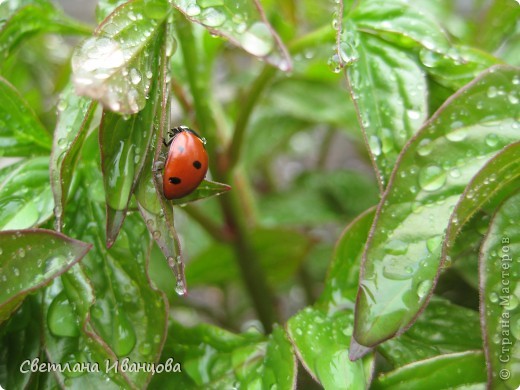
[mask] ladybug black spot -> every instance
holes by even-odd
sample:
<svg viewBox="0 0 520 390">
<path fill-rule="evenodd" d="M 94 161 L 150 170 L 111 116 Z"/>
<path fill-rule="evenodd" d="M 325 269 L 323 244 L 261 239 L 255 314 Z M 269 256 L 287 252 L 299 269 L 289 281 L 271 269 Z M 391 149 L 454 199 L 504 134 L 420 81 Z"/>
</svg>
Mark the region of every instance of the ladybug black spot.
<svg viewBox="0 0 520 390">
<path fill-rule="evenodd" d="M 179 184 L 181 183 L 181 179 L 177 177 L 170 177 L 169 180 L 170 183 L 175 184 Z"/>
<path fill-rule="evenodd" d="M 200 169 L 202 166 L 201 162 L 197 160 L 193 162 L 193 166 L 197 169 Z"/>
</svg>

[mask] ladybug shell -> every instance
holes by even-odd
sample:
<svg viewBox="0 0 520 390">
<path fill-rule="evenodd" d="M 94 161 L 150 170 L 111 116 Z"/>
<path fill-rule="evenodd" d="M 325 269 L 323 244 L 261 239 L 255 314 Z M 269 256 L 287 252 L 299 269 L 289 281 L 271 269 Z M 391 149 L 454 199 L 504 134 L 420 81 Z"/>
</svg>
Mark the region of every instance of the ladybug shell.
<svg viewBox="0 0 520 390">
<path fill-rule="evenodd" d="M 204 178 L 208 169 L 208 156 L 202 140 L 193 132 L 189 130 L 182 130 L 174 135 L 170 143 L 166 163 L 164 167 L 163 186 L 163 190 L 164 194 L 167 199 L 176 199 L 181 198 L 191 193 L 197 188 Z"/>
</svg>

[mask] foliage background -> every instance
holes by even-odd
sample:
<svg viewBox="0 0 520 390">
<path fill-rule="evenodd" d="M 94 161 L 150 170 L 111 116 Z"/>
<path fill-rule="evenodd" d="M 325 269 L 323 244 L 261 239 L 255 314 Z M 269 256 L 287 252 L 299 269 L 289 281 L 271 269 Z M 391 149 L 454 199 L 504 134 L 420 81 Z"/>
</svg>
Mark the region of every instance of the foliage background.
<svg viewBox="0 0 520 390">
<path fill-rule="evenodd" d="M 97 2 L 95 21 L 73 19 L 48 0 L 11 0 L 0 2 L 0 149 L 4 165 L 0 172 L 0 384 L 6 388 L 329 388 L 516 388 L 520 383 L 520 311 L 519 262 L 520 91 L 518 3 L 506 0 L 464 2 L 391 0 L 259 2 L 215 0 L 184 1 L 146 0 Z M 206 138 L 211 161 L 209 180 L 173 208 L 156 189 L 155 163 L 161 152 L 161 139 L 171 125 L 190 125 Z M 149 373 L 150 364 L 116 372 L 20 372 L 21 362 L 38 358 L 40 362 L 79 364 L 110 361 L 165 364 L 170 357 L 181 364 L 182 372 Z M 499 360 L 508 346 L 506 364 Z"/>
</svg>

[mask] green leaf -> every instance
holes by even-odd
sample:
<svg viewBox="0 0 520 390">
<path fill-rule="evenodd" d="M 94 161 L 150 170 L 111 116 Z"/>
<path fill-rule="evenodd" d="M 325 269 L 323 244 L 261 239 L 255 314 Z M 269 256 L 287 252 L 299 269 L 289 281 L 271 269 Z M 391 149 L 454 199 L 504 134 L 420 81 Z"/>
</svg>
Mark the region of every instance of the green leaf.
<svg viewBox="0 0 520 390">
<path fill-rule="evenodd" d="M 388 180 L 398 155 L 407 141 L 420 127 L 428 116 L 426 95 L 427 87 L 425 74 L 410 55 L 378 38 L 364 33 L 359 33 L 356 48 L 358 55 L 357 60 L 347 68 L 347 76 L 352 96 L 360 117 L 361 123 L 368 145 L 369 150 L 378 168 L 377 174 L 384 188 Z"/>
<path fill-rule="evenodd" d="M 269 108 L 268 114 L 273 116 L 273 111 L 279 111 L 285 116 L 289 115 L 297 119 L 314 123 L 322 124 L 326 123 L 338 126 L 348 126 L 348 123 L 356 123 L 356 114 L 353 105 L 345 102 L 345 89 L 338 83 L 327 83 L 323 81 L 293 78 L 285 78 L 280 80 L 271 87 L 268 100 Z M 264 128 L 263 135 L 268 131 Z M 276 128 L 281 127 L 275 124 Z"/>
<path fill-rule="evenodd" d="M 480 276 L 482 328 L 485 341 L 485 348 L 488 371 L 488 385 L 492 388 L 515 388 L 520 381 L 520 373 L 517 368 L 520 363 L 520 283 L 517 275 L 518 269 L 518 259 L 520 255 L 520 230 L 518 224 L 520 213 L 520 193 L 517 192 L 502 204 L 492 219 L 488 233 L 481 248 L 479 270 Z"/>
<path fill-rule="evenodd" d="M 420 60 L 425 69 L 432 78 L 440 84 L 455 91 L 471 81 L 481 72 L 490 67 L 499 63 L 500 61 L 488 53 L 479 50 L 468 46 L 454 45 L 450 50 L 451 56 L 424 49 L 420 51 Z"/>
<path fill-rule="evenodd" d="M 123 226 L 118 239 L 108 251 L 104 244 L 105 238 L 102 230 L 96 227 L 104 225 L 103 198 L 103 189 L 98 167 L 93 163 L 87 163 L 79 172 L 81 181 L 71 203 L 71 210 L 67 214 L 66 225 L 79 237 L 94 244 L 93 250 L 82 262 L 84 274 L 68 275 L 65 284 L 68 298 L 74 300 L 80 318 L 85 319 L 86 323 L 83 327 L 88 340 L 82 339 L 85 343 L 89 340 L 88 350 L 95 351 L 102 356 L 109 356 L 112 361 L 128 357 L 131 363 L 154 362 L 159 357 L 166 326 L 166 309 L 163 294 L 153 289 L 146 270 L 146 260 L 150 244 L 150 238 L 146 231 L 146 227 L 139 215 L 134 213 L 127 216 L 128 223 Z M 144 370 L 136 372 L 125 372 L 113 379 L 118 383 L 122 380 L 140 388 L 145 386 L 153 374 Z M 73 379 L 78 387 L 87 388 L 89 377 L 85 375 Z M 93 299 L 87 300 L 92 293 Z"/>
<path fill-rule="evenodd" d="M 197 188 L 197 189 L 188 195 L 182 198 L 171 200 L 172 204 L 185 205 L 188 203 L 207 198 L 214 196 L 218 196 L 232 189 L 229 185 L 216 182 L 204 179 Z"/>
<path fill-rule="evenodd" d="M 14 230 L 0 232 L 0 244 L 1 256 L 0 278 L 2 285 L 0 292 L 0 322 L 5 320 L 22 301 L 26 295 L 46 285 L 53 279 L 60 275 L 85 256 L 91 245 L 76 240 L 50 230 L 37 229 L 29 230 Z"/>
<path fill-rule="evenodd" d="M 49 181 L 49 161 L 48 157 L 38 157 L 26 160 L 19 164 L 5 177 L 0 185 L 0 230 L 19 229 L 29 228 L 41 224 L 51 217 L 53 209 L 53 205 L 52 194 Z"/>
<path fill-rule="evenodd" d="M 145 107 L 150 92 L 151 80 L 154 76 L 156 71 L 156 57 L 151 55 L 150 48 L 158 38 L 164 22 L 168 14 L 168 8 L 167 3 L 160 0 L 147 1 L 143 0 L 137 0 L 126 3 L 119 7 L 100 24 L 93 37 L 84 42 L 75 52 L 72 59 L 73 79 L 76 91 L 79 95 L 87 96 L 100 101 L 107 110 L 126 115 L 137 113 Z M 169 56 L 174 52 L 176 44 L 171 36 L 167 37 L 166 50 Z M 162 5 L 162 12 L 149 16 L 146 9 L 157 4 Z"/>
<path fill-rule="evenodd" d="M 370 208 L 359 216 L 346 227 L 336 244 L 333 258 L 329 268 L 324 288 L 319 300 L 320 304 L 325 306 L 329 311 L 340 309 L 354 309 L 359 277 L 359 270 L 362 256 L 366 240 L 375 215 L 375 208 Z"/>
<path fill-rule="evenodd" d="M 253 245 L 260 257 L 260 261 L 268 279 L 274 286 L 286 281 L 293 276 L 313 244 L 306 235 L 293 230 L 278 228 L 258 228 L 253 231 L 252 236 Z M 191 285 L 212 284 L 227 284 L 239 279 L 240 272 L 236 265 L 235 256 L 232 247 L 221 243 L 215 243 L 191 260 L 187 268 L 187 279 Z"/>
<path fill-rule="evenodd" d="M 482 351 L 468 351 L 465 352 L 441 355 L 436 357 L 413 363 L 378 377 L 371 388 L 376 389 L 401 389 L 405 388 L 414 389 L 428 388 L 443 389 L 466 389 L 470 387 L 476 389 L 484 389 L 485 375 L 485 363 Z"/>
<path fill-rule="evenodd" d="M 445 53 L 448 49 L 450 45 L 446 35 L 436 21 L 432 16 L 415 7 L 413 3 L 410 3 L 404 0 L 393 0 L 389 1 L 377 0 L 361 2 L 350 15 L 358 30 L 374 34 L 390 42 L 403 48 L 416 47 L 416 46 L 423 47 L 431 51 Z"/>
<path fill-rule="evenodd" d="M 49 153 L 51 146 L 51 137 L 39 120 L 34 112 L 12 85 L 0 76 L 0 156 L 6 157 L 21 156 L 40 155 Z"/>
<path fill-rule="evenodd" d="M 261 388 L 271 388 L 275 385 L 284 389 L 294 388 L 296 371 L 295 360 L 290 343 L 282 328 L 275 327 L 272 334 L 266 337 L 252 330 L 242 334 L 234 334 L 211 325 L 201 324 L 191 328 L 184 327 L 176 323 L 171 323 L 168 340 L 163 353 L 163 359 L 174 357 L 181 365 L 183 373 L 173 374 L 159 374 L 155 375 L 151 384 L 151 388 L 228 388 L 235 387 L 252 389 Z"/>
<path fill-rule="evenodd" d="M 40 0 L 32 4 L 25 5 L 18 9 L 7 21 L 1 28 L 0 33 L 0 52 L 4 57 L 8 57 L 19 44 L 28 38 L 38 33 L 83 34 L 90 34 L 91 29 L 87 26 L 69 18 L 62 12 L 56 9 L 51 2 Z"/>
<path fill-rule="evenodd" d="M 190 20 L 201 24 L 213 34 L 222 36 L 252 55 L 262 59 L 276 66 L 283 71 L 291 70 L 291 60 L 285 47 L 268 21 L 258 0 L 249 1 L 209 0 L 198 1 L 188 0 L 176 0 L 173 5 L 178 9 Z"/>
<path fill-rule="evenodd" d="M 345 311 L 339 311 L 328 315 L 320 310 L 308 307 L 291 318 L 287 324 L 287 331 L 301 362 L 314 379 L 320 383 L 325 389 L 343 390 L 368 388 L 373 367 L 373 355 L 368 356 L 363 360 L 353 362 L 349 360 L 348 351 L 353 322 L 353 315 L 351 310 Z"/>
<path fill-rule="evenodd" d="M 414 362 L 444 354 L 480 349 L 482 345 L 479 316 L 478 312 L 470 309 L 455 305 L 444 299 L 433 297 L 425 311 L 420 315 L 414 325 L 402 335 L 387 341 L 378 346 L 378 350 L 395 368 Z"/>
<path fill-rule="evenodd" d="M 39 309 L 35 299 L 28 297 L 17 311 L 12 315 L 10 319 L 3 324 L 0 331 L 2 335 L 0 339 L 1 346 L 0 361 L 0 372 L 1 384 L 6 388 L 26 388 L 30 382 L 34 380 L 38 373 L 22 373 L 20 369 L 25 361 L 31 361 L 39 357 L 41 340 L 40 332 Z"/>
<path fill-rule="evenodd" d="M 54 212 L 56 219 L 56 224 L 57 230 L 60 230 L 63 222 L 63 214 L 72 180 L 73 174 L 91 121 L 97 104 L 88 99 L 77 96 L 74 92 L 72 84 L 70 82 L 65 88 L 60 97 L 60 100 L 57 105 L 59 115 L 54 134 L 50 166 L 51 184 L 53 192 L 55 207 Z"/>
<path fill-rule="evenodd" d="M 381 201 L 365 252 L 357 299 L 354 337 L 362 345 L 373 346 L 407 328 L 427 302 L 440 268 L 441 247 L 450 216 L 466 185 L 485 163 L 506 145 L 517 140 L 520 135 L 519 120 L 518 90 L 517 86 L 520 75 L 517 69 L 506 67 L 495 67 L 486 72 L 449 99 L 403 150 L 398 160 L 388 187 Z M 483 187 L 481 195 L 484 199 L 489 193 Z M 449 234 L 446 242 L 451 245 L 453 237 Z"/>
<path fill-rule="evenodd" d="M 330 171 L 326 172 L 319 170 L 309 170 L 298 177 L 290 188 L 282 192 L 271 193 L 261 199 L 259 208 L 263 211 L 259 218 L 266 224 L 284 224 L 289 225 L 316 224 L 339 220 L 344 221 L 346 217 L 352 218 L 378 202 L 378 190 L 374 181 L 359 173 L 345 170 Z"/>
<path fill-rule="evenodd" d="M 483 49 L 491 52 L 500 51 L 500 47 L 504 41 L 510 37 L 514 32 L 520 17 L 520 8 L 517 2 L 506 0 L 493 0 L 480 21 L 478 28 L 474 37 L 477 45 Z"/>
</svg>

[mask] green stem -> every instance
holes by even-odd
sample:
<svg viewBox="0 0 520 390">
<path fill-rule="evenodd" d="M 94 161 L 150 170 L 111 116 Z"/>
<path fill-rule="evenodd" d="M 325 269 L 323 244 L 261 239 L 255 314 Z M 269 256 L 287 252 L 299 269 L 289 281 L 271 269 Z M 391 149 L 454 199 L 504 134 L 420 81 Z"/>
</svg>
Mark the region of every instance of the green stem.
<svg viewBox="0 0 520 390">
<path fill-rule="evenodd" d="M 226 222 L 233 235 L 233 247 L 246 289 L 254 305 L 259 319 L 262 323 L 266 332 L 271 332 L 274 321 L 275 323 L 274 297 L 269 287 L 262 268 L 259 262 L 258 254 L 253 246 L 249 231 L 240 202 L 241 191 L 233 191 L 219 198 L 221 207 L 225 216 Z M 187 77 L 192 95 L 198 123 L 204 131 L 205 136 L 212 147 L 207 148 L 210 158 L 216 165 L 212 171 L 214 175 L 215 180 L 233 184 L 233 177 L 222 170 L 219 161 L 219 156 L 216 151 L 218 136 L 217 122 L 214 117 L 210 105 L 212 94 L 208 87 L 211 83 L 207 80 L 201 83 L 200 77 L 209 79 L 211 72 L 209 64 L 205 63 L 206 68 L 202 71 L 194 64 L 199 64 L 201 60 L 198 54 L 196 41 L 194 37 L 191 24 L 181 15 L 176 13 L 177 31 L 186 69 Z"/>
</svg>

